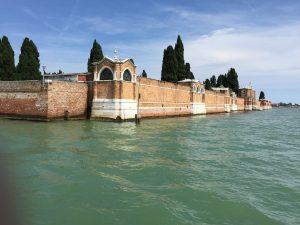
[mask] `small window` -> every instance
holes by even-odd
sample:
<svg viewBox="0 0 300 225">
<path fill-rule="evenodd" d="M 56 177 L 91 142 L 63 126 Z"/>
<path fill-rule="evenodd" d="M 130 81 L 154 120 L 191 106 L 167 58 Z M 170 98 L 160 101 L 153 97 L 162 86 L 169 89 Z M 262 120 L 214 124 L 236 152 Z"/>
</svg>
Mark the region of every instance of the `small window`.
<svg viewBox="0 0 300 225">
<path fill-rule="evenodd" d="M 106 68 L 101 72 L 100 76 L 100 80 L 113 80 L 113 74 L 110 69 Z"/>
<path fill-rule="evenodd" d="M 132 76 L 129 70 L 127 69 L 126 69 L 123 74 L 123 80 L 126 81 L 132 81 Z"/>
</svg>

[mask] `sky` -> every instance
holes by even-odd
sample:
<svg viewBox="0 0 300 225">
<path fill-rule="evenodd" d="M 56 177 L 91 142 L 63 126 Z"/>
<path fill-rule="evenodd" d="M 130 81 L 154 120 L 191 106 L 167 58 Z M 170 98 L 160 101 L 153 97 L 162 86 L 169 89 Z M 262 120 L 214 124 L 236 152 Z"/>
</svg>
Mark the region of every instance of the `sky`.
<svg viewBox="0 0 300 225">
<path fill-rule="evenodd" d="M 119 0 L 114 1 L 84 0 L 41 0 L 37 1 L 29 0 L 1 0 L 0 15 L 0 35 L 7 35 L 14 49 L 17 64 L 22 42 L 25 37 L 32 39 L 39 49 L 41 65 L 46 65 L 46 72 L 56 72 L 60 69 L 65 72 L 85 72 L 90 50 L 94 39 L 100 43 L 106 56 L 112 57 L 115 48 L 119 49 L 120 58 L 133 58 L 137 66 L 138 73 L 145 69 L 150 78 L 160 79 L 163 50 L 169 45 L 174 45 L 179 33 L 182 38 L 185 49 L 185 60 L 191 64 L 191 68 L 196 78 L 202 81 L 212 76 L 226 73 L 233 66 L 238 72 L 241 87 L 246 86 L 251 82 L 257 92 L 264 91 L 267 98 L 275 102 L 287 102 L 300 103 L 300 1 L 296 0 L 170 0 L 133 0 L 129 1 Z"/>
</svg>

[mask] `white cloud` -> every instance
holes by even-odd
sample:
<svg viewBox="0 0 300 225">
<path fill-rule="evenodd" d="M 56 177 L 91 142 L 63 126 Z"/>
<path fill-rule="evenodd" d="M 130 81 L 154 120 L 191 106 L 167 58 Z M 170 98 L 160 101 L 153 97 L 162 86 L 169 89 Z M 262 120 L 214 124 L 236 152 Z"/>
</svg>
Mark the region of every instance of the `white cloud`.
<svg viewBox="0 0 300 225">
<path fill-rule="evenodd" d="M 208 75 L 224 72 L 224 69 L 231 67 L 237 67 L 241 75 L 248 77 L 260 75 L 269 79 L 269 76 L 294 76 L 300 74 L 300 66 L 299 62 L 300 54 L 300 48 L 296 46 L 300 43 L 300 23 L 287 26 L 267 28 L 256 28 L 232 29 L 218 30 L 207 36 L 202 36 L 186 41 L 185 44 L 186 59 L 191 63 L 197 73 Z"/>
<path fill-rule="evenodd" d="M 170 13 L 168 14 L 177 20 L 173 20 L 173 23 L 181 23 L 185 24 L 185 26 L 195 27 L 196 26 L 206 25 L 208 24 L 213 25 L 222 26 L 235 23 L 236 24 L 240 22 L 245 15 L 241 12 L 237 11 L 229 13 L 214 13 L 214 14 L 185 9 L 186 8 L 175 6 L 160 6 L 159 9 L 163 12 Z"/>
<path fill-rule="evenodd" d="M 138 70 L 146 69 L 147 73 L 154 78 L 160 78 L 163 50 L 167 45 L 175 43 L 177 31 L 181 32 L 185 47 L 185 59 L 191 64 L 192 70 L 198 79 L 202 80 L 213 75 L 224 73 L 231 67 L 235 67 L 239 74 L 242 86 L 246 84 L 251 80 L 257 88 L 266 90 L 275 93 L 276 89 L 291 89 L 296 90 L 300 81 L 300 66 L 299 62 L 300 56 L 300 23 L 276 23 L 266 26 L 252 26 L 242 21 L 247 21 L 248 16 L 240 13 L 221 14 L 223 13 L 212 14 L 171 7 L 161 7 L 159 12 L 164 12 L 170 16 L 163 21 L 159 18 L 135 15 L 129 18 L 103 18 L 98 15 L 79 18 L 71 13 L 69 18 L 76 18 L 72 23 L 72 27 L 76 30 L 76 34 L 71 42 L 77 46 L 85 46 L 84 38 L 92 32 L 111 35 L 122 34 L 130 34 L 135 35 L 131 41 L 112 39 L 114 43 L 110 42 L 103 44 L 105 52 L 112 52 L 115 47 L 119 48 L 123 57 L 133 57 L 138 65 Z M 58 48 L 56 54 L 47 53 L 48 57 L 43 59 L 52 67 L 57 68 L 60 62 L 63 69 L 67 71 L 84 71 L 86 67 L 86 60 L 89 49 L 80 49 L 74 58 L 70 48 L 61 45 L 71 39 L 73 33 L 69 35 L 59 35 L 54 43 L 54 47 Z M 25 13 L 34 17 L 33 12 L 27 10 Z M 160 32 L 152 32 L 156 29 L 167 28 Z M 155 33 L 161 36 L 151 36 Z M 139 34 L 143 38 L 136 38 Z M 57 61 L 57 56 L 62 59 Z M 208 34 L 208 30 L 214 30 Z M 278 90 L 277 96 L 281 95 Z M 71 22 L 68 22 L 67 29 Z M 175 38 L 170 40 L 171 36 Z"/>
<path fill-rule="evenodd" d="M 297 99 L 297 95 L 296 90 L 299 89 L 300 75 L 300 49 L 299 45 L 300 41 L 300 23 L 274 27 L 247 27 L 236 29 L 233 28 L 217 30 L 208 35 L 197 36 L 186 40 L 183 36 L 185 48 L 185 60 L 191 63 L 192 70 L 198 79 L 202 80 L 213 75 L 224 73 L 231 67 L 236 68 L 239 74 L 241 85 L 246 85 L 251 80 L 257 90 L 263 90 L 267 91 L 274 101 L 289 100 L 284 94 L 284 90 L 288 93 L 295 92 L 289 99 Z M 163 50 L 168 44 L 173 44 L 175 40 L 156 41 L 151 43 L 146 43 L 142 45 L 136 44 L 128 46 L 126 52 L 137 56 L 136 60 L 140 66 L 140 70 L 145 68 L 150 75 L 155 78 L 160 78 L 160 73 Z"/>
</svg>

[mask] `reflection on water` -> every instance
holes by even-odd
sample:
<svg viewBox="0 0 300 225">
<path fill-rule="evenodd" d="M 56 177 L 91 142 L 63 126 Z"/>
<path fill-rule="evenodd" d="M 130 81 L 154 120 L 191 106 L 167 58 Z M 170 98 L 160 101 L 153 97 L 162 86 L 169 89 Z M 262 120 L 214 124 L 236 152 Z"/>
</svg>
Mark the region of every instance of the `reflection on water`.
<svg viewBox="0 0 300 225">
<path fill-rule="evenodd" d="M 22 214 L 28 224 L 181 224 L 296 224 L 299 219 L 300 173 L 300 154 L 299 149 L 300 115 L 298 110 L 274 110 L 270 111 L 246 113 L 242 113 L 150 120 L 143 120 L 139 126 L 132 123 L 114 123 L 95 121 L 78 121 L 42 123 L 19 121 L 0 120 L 1 158 L 7 162 L 8 167 L 15 171 L 16 185 L 23 190 L 18 193 L 19 207 Z"/>
</svg>

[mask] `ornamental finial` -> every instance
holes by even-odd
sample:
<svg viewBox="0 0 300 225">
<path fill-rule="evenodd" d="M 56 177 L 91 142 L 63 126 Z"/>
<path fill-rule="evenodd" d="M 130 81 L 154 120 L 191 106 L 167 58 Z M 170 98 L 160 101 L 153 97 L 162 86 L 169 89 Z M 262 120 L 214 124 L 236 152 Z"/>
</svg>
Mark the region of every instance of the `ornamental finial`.
<svg viewBox="0 0 300 225">
<path fill-rule="evenodd" d="M 119 49 L 117 48 L 115 48 L 114 53 L 114 59 L 117 61 L 119 58 Z"/>
</svg>

